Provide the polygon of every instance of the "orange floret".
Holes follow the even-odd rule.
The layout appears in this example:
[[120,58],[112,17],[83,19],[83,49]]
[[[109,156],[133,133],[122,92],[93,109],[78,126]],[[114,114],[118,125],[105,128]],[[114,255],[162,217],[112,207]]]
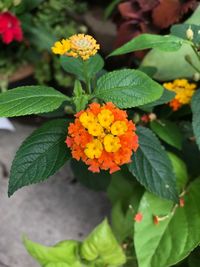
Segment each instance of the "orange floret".
[[117,108],[113,103],[109,102],[101,106],[99,103],[91,103],[87,109],[76,114],[74,123],[70,123],[68,130],[68,135],[66,141],[67,146],[71,149],[72,155],[76,160],[81,160],[86,163],[89,167],[88,169],[93,172],[98,172],[101,170],[108,170],[112,173],[120,170],[121,165],[131,162],[132,153],[137,151],[138,145],[138,137],[135,132],[136,128],[132,121],[128,121],[126,112]]

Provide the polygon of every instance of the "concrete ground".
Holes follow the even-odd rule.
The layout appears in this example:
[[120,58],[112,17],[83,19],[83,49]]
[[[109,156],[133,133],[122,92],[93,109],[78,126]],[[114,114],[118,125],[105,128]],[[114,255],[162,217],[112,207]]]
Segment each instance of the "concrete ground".
[[52,245],[64,239],[81,239],[91,231],[107,214],[109,203],[103,193],[98,193],[91,191],[77,183],[72,183],[73,176],[68,166],[66,166],[55,175],[47,181],[43,183],[26,187],[18,191],[10,199],[7,197],[8,177],[5,171],[10,169],[11,162],[17,149],[22,141],[34,130],[34,127],[23,125],[15,122],[16,132],[11,133],[6,131],[0,130],[0,219],[0,267],[35,267],[39,265],[26,253],[21,241],[22,234],[26,234],[31,240],[47,245]]

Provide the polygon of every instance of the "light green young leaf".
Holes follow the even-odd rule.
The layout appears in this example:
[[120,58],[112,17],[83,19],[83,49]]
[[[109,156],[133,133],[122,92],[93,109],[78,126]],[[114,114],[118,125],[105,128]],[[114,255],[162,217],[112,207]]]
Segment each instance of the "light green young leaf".
[[187,183],[189,178],[188,175],[187,168],[185,162],[179,158],[179,157],[174,154],[170,152],[167,152],[168,156],[172,164],[173,168],[176,178],[176,183],[180,193],[183,191]]
[[33,114],[46,113],[52,111],[56,109],[65,101],[69,99],[68,97],[61,93],[50,87],[42,86],[22,86],[24,87],[19,87],[8,91],[4,93],[0,94],[0,117],[10,117],[26,115]]
[[78,257],[79,243],[76,241],[71,240],[65,241],[63,241],[51,247],[44,246],[34,242],[26,238],[24,238],[23,242],[29,254],[43,267],[82,267],[82,265],[79,261]]
[[198,146],[200,150],[200,90],[197,90],[193,97],[192,96],[192,100],[191,107],[192,107],[193,119],[192,123],[194,134],[196,138],[196,141],[198,145]]
[[[191,59],[193,63],[196,67],[200,69],[200,62],[194,53],[193,49],[189,45],[184,43],[178,51],[174,52],[169,52],[161,51],[157,49],[154,49],[147,54],[143,60],[141,66],[144,67],[156,67],[157,71],[154,77],[157,80],[162,81],[166,81],[175,79],[180,78],[189,78],[191,79],[196,72],[185,59],[185,56],[188,55]],[[188,20],[185,21],[186,24],[193,24],[200,25],[200,5]],[[176,64],[173,63],[176,62]]]
[[[144,217],[141,223],[135,223],[135,228],[134,241],[139,267],[168,267],[176,264],[189,255],[192,250],[200,244],[200,233],[199,229],[200,221],[200,204],[199,206],[200,198],[200,179],[197,179],[190,185],[185,196],[185,206],[173,209],[173,202],[162,200],[155,196],[147,192],[144,195],[140,203],[139,210]],[[157,225],[153,223],[153,215],[161,216],[160,217],[168,215],[168,217]]]
[[85,260],[89,261],[93,261],[100,266],[104,266],[104,265],[109,267],[113,266],[117,267],[120,266],[126,262],[126,258],[124,253],[122,249],[116,240],[109,225],[107,220],[104,220],[101,224],[96,227],[92,232],[84,241],[81,247],[81,255]]
[[139,147],[136,153],[133,153],[132,162],[128,166],[129,170],[136,178],[141,184],[145,186],[146,189],[155,194],[163,198],[169,199],[178,202],[178,193],[176,189],[176,185],[174,172],[173,172],[171,163],[164,149],[161,145],[159,141],[152,131],[144,127],[137,127],[137,133],[139,137]]
[[85,91],[84,91],[80,82],[81,81],[76,80],[74,85],[74,89],[73,93],[74,95],[72,99],[73,99],[74,104],[76,108],[76,112],[78,112],[85,109],[86,106],[90,98],[90,96],[85,94]]
[[68,122],[62,118],[58,120],[54,120],[46,123],[40,128],[35,131],[26,139],[17,152],[14,160],[12,164],[10,176],[9,185],[8,195],[11,196],[15,191],[24,186],[36,183],[43,181],[56,172],[59,168],[63,166],[66,161],[70,158],[70,154],[68,149],[65,143],[64,144],[67,134],[67,128]]
[[180,130],[178,126],[174,123],[168,120],[164,120],[164,119],[162,120],[156,120],[151,122],[150,125],[151,129],[157,134],[159,138],[167,143],[172,146],[180,150],[181,151],[183,138]]
[[123,55],[124,54],[136,51],[145,50],[143,49],[157,48],[164,51],[175,51],[181,48],[182,44],[187,41],[182,39],[175,36],[169,35],[161,36],[163,35],[147,34],[141,34],[133,39],[122,46],[113,51],[109,56]]
[[99,79],[98,78],[97,86],[94,91],[94,97],[100,98],[107,102],[111,101],[116,105],[121,108],[129,108],[134,107],[152,102],[160,98],[163,92],[163,87],[154,81],[147,75],[141,71],[128,69],[113,71],[109,73],[104,75]]
[[82,59],[78,58],[69,57],[65,56],[61,56],[61,64],[64,70],[69,73],[73,74],[79,79],[85,82],[87,81],[86,76],[90,79],[94,78],[97,73],[102,69],[104,65],[104,61],[102,57],[98,54],[96,54],[96,55],[89,58],[88,60],[84,61]]

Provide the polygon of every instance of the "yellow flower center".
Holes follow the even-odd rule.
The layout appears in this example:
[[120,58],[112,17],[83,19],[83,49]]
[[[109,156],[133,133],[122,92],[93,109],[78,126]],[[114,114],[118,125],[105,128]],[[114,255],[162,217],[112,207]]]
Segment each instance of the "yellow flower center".
[[119,138],[112,135],[113,134],[108,134],[104,137],[104,141],[103,141],[105,149],[108,152],[114,152],[118,151],[121,146],[120,141],[120,139]]
[[91,136],[97,136],[95,137],[99,136],[99,137],[103,135],[104,133],[103,128],[99,123],[95,122],[93,123],[88,126],[88,130],[89,134],[93,135]]
[[87,144],[85,149],[84,152],[88,158],[92,159],[97,158],[99,158],[101,155],[103,150],[103,146],[101,142],[97,139],[96,139],[91,142]]
[[107,129],[109,129],[109,128],[111,124],[114,120],[114,116],[113,114],[110,110],[104,109],[106,110],[102,110],[98,115],[98,120],[102,127],[103,127]]
[[126,132],[128,128],[125,122],[123,121],[117,121],[113,123],[111,127],[111,133],[114,135],[122,135]]

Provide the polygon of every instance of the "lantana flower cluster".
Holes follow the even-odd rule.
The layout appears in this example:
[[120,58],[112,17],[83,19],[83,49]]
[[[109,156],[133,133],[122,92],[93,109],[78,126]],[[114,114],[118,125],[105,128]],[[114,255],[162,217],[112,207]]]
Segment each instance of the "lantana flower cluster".
[[88,169],[93,172],[98,172],[101,170],[108,170],[112,173],[119,170],[121,165],[125,164],[130,162],[133,151],[135,152],[138,147],[138,137],[135,132],[136,128],[133,122],[127,119],[127,114],[125,111],[118,109],[113,103],[109,102],[101,106],[99,103],[91,103],[87,109],[76,114],[76,118],[74,123],[70,123],[68,130],[68,136],[66,140],[66,144],[71,150],[73,158],[77,160],[81,160],[90,166]]
[[171,108],[175,111],[182,107],[182,105],[189,104],[194,93],[195,93],[196,85],[195,83],[189,83],[188,80],[184,79],[177,79],[172,82],[164,83],[163,86],[168,90],[172,91],[176,93],[175,98],[172,100],[171,100],[169,104]]
[[2,12],[4,13],[0,13],[0,34],[2,38],[2,40],[5,44],[9,44],[15,40],[19,42],[21,42],[23,39],[23,34],[20,20],[14,15],[9,12]]
[[57,41],[52,48],[52,52],[55,54],[64,55],[76,58],[80,57],[84,60],[88,60],[91,56],[95,55],[100,48],[100,46],[92,36],[83,34],[78,34],[72,36],[67,39],[64,39],[60,41]]

